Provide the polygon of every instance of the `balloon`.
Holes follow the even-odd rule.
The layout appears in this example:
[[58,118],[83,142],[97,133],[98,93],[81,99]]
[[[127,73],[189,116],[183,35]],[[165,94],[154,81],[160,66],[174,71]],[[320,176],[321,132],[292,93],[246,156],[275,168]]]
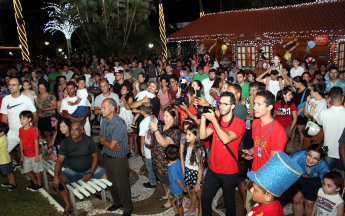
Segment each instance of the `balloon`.
[[311,49],[315,47],[315,42],[313,41],[308,41],[308,47]]
[[227,50],[227,45],[225,44],[223,44],[221,48],[223,51]]
[[286,53],[284,56],[285,59],[287,60],[291,59],[291,54],[290,53]]

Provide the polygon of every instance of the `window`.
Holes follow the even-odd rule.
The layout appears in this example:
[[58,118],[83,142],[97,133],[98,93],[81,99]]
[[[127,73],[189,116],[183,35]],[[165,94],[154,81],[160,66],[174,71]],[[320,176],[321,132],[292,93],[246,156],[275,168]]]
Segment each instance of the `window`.
[[263,54],[264,54],[268,61],[269,62],[271,62],[270,49],[270,45],[264,44],[263,45],[262,43],[261,48],[263,51],[262,55]]
[[237,56],[237,62],[239,66],[246,67],[251,67],[254,65],[255,67],[255,45],[249,44],[251,45],[244,46],[238,45],[236,46]]
[[345,68],[345,43],[339,43],[338,59],[338,66],[340,71],[344,70]]

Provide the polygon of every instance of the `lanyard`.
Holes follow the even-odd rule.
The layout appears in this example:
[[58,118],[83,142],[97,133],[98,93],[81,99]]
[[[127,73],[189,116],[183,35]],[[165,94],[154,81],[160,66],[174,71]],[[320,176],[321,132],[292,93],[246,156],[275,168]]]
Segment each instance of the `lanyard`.
[[261,140],[260,136],[261,138],[260,133],[260,131],[261,121],[258,128],[259,141],[259,145],[261,148],[261,143],[265,138],[268,134],[272,128],[275,122],[275,118],[271,126],[267,132]]

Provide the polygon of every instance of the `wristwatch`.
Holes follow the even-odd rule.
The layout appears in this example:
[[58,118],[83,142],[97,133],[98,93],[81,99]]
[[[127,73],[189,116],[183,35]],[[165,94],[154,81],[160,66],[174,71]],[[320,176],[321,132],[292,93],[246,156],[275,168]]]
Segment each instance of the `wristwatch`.
[[101,144],[103,144],[104,136],[101,140]]
[[95,173],[90,171],[89,173],[93,174],[92,175],[93,177],[94,174]]

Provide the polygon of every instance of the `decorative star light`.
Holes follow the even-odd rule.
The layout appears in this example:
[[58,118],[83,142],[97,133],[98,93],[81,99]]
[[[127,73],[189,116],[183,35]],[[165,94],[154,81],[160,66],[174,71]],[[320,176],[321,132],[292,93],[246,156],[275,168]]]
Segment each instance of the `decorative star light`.
[[81,26],[82,21],[78,13],[70,13],[71,10],[75,8],[74,5],[72,5],[68,3],[61,6],[57,4],[51,3],[48,2],[46,7],[42,8],[43,9],[53,9],[50,11],[48,11],[49,15],[49,17],[54,18],[54,19],[45,24],[44,32],[49,31],[52,35],[56,32],[59,31],[63,32],[66,38],[67,39],[71,39],[71,36],[74,31]]

